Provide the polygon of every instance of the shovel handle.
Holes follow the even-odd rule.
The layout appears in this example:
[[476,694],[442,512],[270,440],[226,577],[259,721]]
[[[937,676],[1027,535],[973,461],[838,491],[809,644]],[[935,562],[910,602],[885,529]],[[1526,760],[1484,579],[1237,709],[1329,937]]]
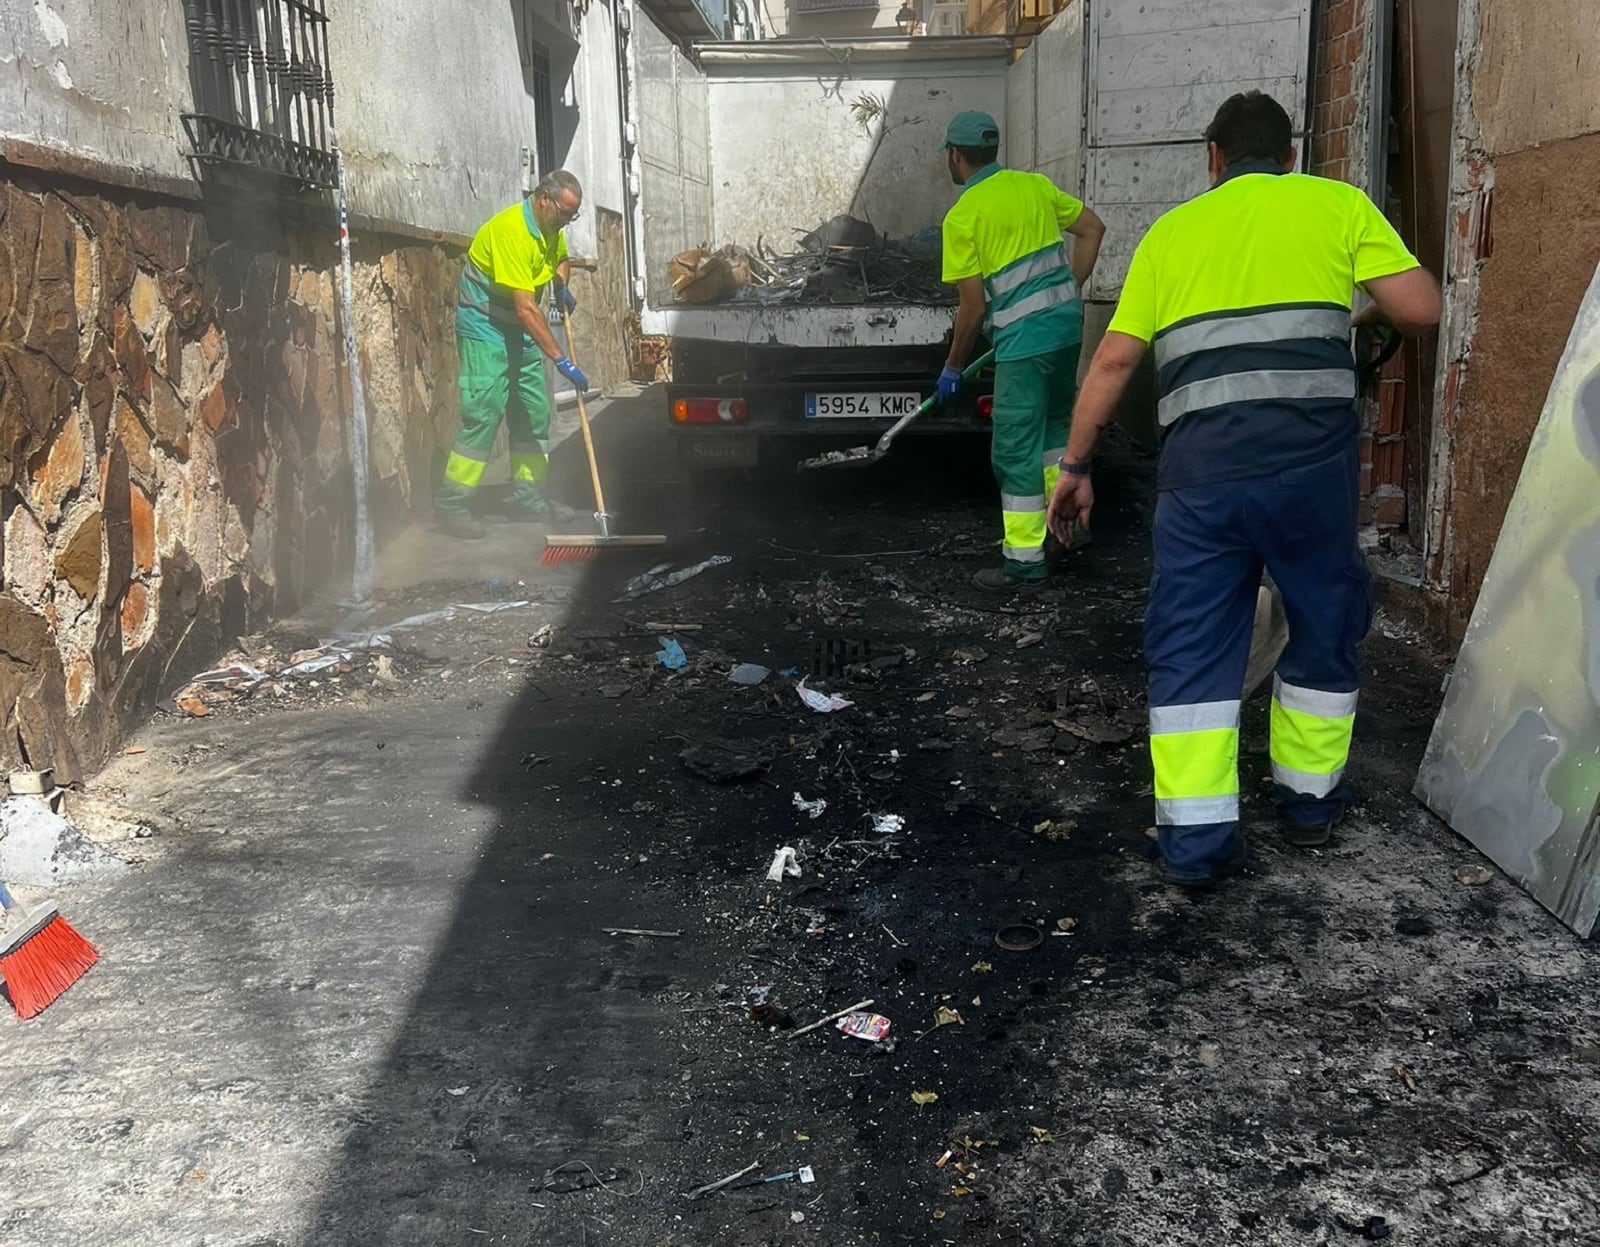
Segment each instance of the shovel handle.
[[[873,450],[874,459],[886,453],[896,436],[913,421],[934,408],[940,401],[937,392],[925,399],[913,410],[901,418],[882,435]],[[969,380],[994,361],[995,351],[990,349],[968,364],[961,374],[963,380]]]

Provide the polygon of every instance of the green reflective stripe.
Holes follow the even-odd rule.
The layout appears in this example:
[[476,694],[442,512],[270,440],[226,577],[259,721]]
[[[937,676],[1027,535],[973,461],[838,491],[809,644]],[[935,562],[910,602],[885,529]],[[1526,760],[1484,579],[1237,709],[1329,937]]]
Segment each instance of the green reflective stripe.
[[1002,493],[1001,498],[1002,511],[1027,513],[1042,512],[1045,508],[1045,498],[1043,494],[1029,495],[1015,495]]
[[1346,766],[1353,730],[1354,714],[1328,717],[1290,708],[1274,697],[1270,717],[1270,754],[1273,764],[1292,771],[1315,775],[1338,775]]
[[485,461],[457,451],[452,451],[445,466],[444,473],[446,480],[470,489],[478,488],[487,466]]
[[1292,685],[1275,676],[1273,697],[1285,708],[1326,719],[1338,719],[1355,715],[1358,703],[1358,691],[1333,692]]
[[1069,266],[1064,246],[1058,243],[1020,258],[986,278],[985,285],[990,299],[994,300],[1015,290],[1029,280]]
[[1238,733],[1237,728],[1210,728],[1181,732],[1151,734],[1150,745],[1155,777],[1155,795],[1160,800],[1236,795],[1238,791],[1237,763]]
[[1297,794],[1315,797],[1326,797],[1336,789],[1342,778],[1343,770],[1325,774],[1300,771],[1273,762],[1271,767],[1273,779]]
[[1182,705],[1151,707],[1148,712],[1151,736],[1216,729],[1237,729],[1241,704],[1239,699]]
[[1186,826],[1237,821],[1239,816],[1239,797],[1235,794],[1211,797],[1157,799],[1156,804],[1156,822],[1162,826]]
[[1193,382],[1162,397],[1158,402],[1159,424],[1167,427],[1186,414],[1231,403],[1274,399],[1289,400],[1328,398],[1355,399],[1356,381],[1354,371],[1345,367],[1303,370],[1259,370],[1234,373]]
[[1324,307],[1299,307],[1278,309],[1243,315],[1229,315],[1190,322],[1159,333],[1154,344],[1155,363],[1159,369],[1184,356],[1200,351],[1297,339],[1323,337],[1345,339],[1350,331],[1350,310]]
[[1003,329],[1022,320],[1028,316],[1052,307],[1078,302],[1079,294],[1077,285],[1069,271],[1064,281],[1046,287],[1011,304],[1002,306],[991,305],[991,323],[996,330]]

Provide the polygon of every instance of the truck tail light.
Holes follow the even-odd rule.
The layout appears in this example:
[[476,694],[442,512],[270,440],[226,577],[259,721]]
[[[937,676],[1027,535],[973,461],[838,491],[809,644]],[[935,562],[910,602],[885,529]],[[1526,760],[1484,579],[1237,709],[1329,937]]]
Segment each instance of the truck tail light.
[[992,420],[994,401],[992,393],[978,396],[976,405],[978,414],[982,419]]
[[747,404],[743,398],[678,398],[673,403],[673,418],[676,423],[705,424],[741,423],[747,419]]

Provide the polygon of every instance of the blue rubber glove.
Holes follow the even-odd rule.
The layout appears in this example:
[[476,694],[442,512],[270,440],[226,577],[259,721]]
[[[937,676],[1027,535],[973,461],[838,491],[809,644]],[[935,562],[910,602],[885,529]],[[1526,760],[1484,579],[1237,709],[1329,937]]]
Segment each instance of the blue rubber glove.
[[941,371],[936,384],[937,395],[941,403],[947,403],[958,393],[962,380],[961,370],[947,363]]
[[587,392],[590,388],[589,380],[583,372],[567,357],[563,355],[555,360],[555,367],[580,393]]
[[569,316],[576,312],[577,300],[567,285],[558,281],[554,283],[554,297],[558,308]]

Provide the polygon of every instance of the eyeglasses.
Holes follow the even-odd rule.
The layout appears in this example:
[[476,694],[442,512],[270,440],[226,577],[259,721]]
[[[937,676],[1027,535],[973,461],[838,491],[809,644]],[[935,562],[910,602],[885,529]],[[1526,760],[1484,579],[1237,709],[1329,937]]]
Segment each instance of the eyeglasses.
[[578,218],[581,212],[581,204],[570,209],[565,209],[554,199],[547,196],[546,201],[554,211],[560,221],[564,223],[570,223]]

